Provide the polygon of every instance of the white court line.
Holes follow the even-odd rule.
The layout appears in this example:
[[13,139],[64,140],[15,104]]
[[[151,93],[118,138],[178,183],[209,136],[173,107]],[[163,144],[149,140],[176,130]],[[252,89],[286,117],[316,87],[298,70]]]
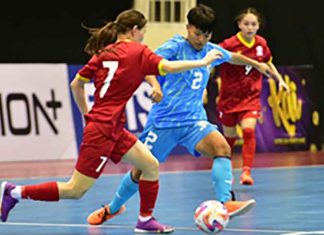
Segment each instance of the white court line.
[[[46,223],[37,223],[15,222],[7,222],[5,223],[0,223],[0,229],[2,225],[3,226],[13,226],[44,227],[65,227],[86,228],[101,228],[128,229],[132,229],[135,227],[131,225],[116,224],[102,225],[97,226],[85,224],[68,224]],[[242,232],[256,233],[259,234],[277,234],[279,233],[288,235],[299,235],[299,233],[295,231],[280,230],[252,229],[241,229],[231,228],[227,228],[223,231]],[[199,230],[195,227],[175,227],[176,230],[181,231],[197,231]],[[320,234],[324,234],[324,233],[318,233]]]
[[324,233],[324,231],[311,231],[307,232],[300,232],[286,233],[280,235],[310,235],[317,234],[321,234],[323,235]]

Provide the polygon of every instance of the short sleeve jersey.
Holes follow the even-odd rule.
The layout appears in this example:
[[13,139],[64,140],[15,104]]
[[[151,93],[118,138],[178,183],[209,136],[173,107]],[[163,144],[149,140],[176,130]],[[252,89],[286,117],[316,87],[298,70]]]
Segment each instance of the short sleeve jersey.
[[[260,99],[262,84],[262,74],[254,68],[250,66],[242,66],[225,63],[219,67],[219,72],[221,79],[221,85],[217,107],[220,112],[229,113],[251,110],[261,110]],[[263,37],[256,35],[255,39],[250,43],[246,42],[242,37],[240,33],[227,39],[220,43],[219,45],[230,51],[239,53],[260,62],[269,62],[272,58],[271,52],[266,41]]]
[[159,75],[158,65],[163,58],[158,56],[142,44],[134,42],[123,42],[108,45],[103,52],[98,55],[94,55],[85,66],[78,71],[78,75],[80,79],[87,80],[93,79],[95,87],[94,100],[94,104],[89,113],[85,115],[86,120],[95,122],[96,126],[109,138],[118,139],[120,131],[124,126],[126,121],[125,112],[125,107],[127,102],[145,78],[145,76],[150,74]]
[[217,45],[209,42],[199,51],[193,48],[191,44],[181,35],[176,35],[159,47],[156,51],[157,54],[170,61],[187,60],[198,60],[203,58],[211,49],[217,49],[223,53],[223,58],[215,60],[210,66],[207,66],[193,69],[180,73],[168,74],[165,76],[160,76],[158,77],[163,93],[163,98],[161,102],[154,104],[149,114],[148,123],[153,123],[155,127],[162,128],[179,127],[193,124],[198,120],[207,120],[207,116],[202,101],[203,92],[206,87],[210,74],[210,70],[215,66],[225,62],[231,59],[231,53]]

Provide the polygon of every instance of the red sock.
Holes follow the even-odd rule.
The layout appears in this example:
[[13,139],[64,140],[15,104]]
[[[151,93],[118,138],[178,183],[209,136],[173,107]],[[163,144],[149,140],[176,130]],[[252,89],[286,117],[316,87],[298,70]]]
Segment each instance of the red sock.
[[44,201],[58,201],[59,199],[59,192],[58,187],[56,182],[47,182],[49,183],[44,183],[36,185],[31,185],[23,186],[22,189],[22,198],[26,199],[30,199]]
[[159,181],[148,181],[140,180],[139,183],[140,204],[140,215],[143,216],[151,216],[153,212],[154,206],[155,208],[155,203],[157,198],[159,187]]
[[236,137],[225,137],[226,140],[230,147],[233,153],[233,149],[236,139]]
[[253,128],[246,128],[244,129],[243,130],[243,144],[242,148],[243,162],[243,167],[252,167],[255,153],[256,147],[255,132]]

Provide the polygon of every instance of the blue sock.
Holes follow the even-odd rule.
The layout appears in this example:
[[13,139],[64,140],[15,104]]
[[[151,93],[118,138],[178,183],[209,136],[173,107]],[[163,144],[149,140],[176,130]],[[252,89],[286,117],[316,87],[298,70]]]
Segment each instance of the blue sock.
[[214,187],[214,188],[216,195],[216,200],[217,200],[224,203],[225,202],[231,200],[232,180],[232,171],[231,160],[225,156],[216,156],[214,159],[212,169],[212,180]]
[[114,214],[115,213],[119,210],[121,206],[133,196],[138,190],[138,183],[137,183],[132,179],[131,175],[131,171],[129,171],[123,178],[119,185],[119,186],[112,201],[109,204],[110,209],[110,213]]

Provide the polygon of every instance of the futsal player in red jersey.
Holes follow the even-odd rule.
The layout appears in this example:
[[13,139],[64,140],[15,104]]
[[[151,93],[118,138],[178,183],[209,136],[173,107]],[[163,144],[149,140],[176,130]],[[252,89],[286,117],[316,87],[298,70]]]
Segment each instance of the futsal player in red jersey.
[[[236,139],[236,125],[238,124],[242,127],[243,137],[242,155],[243,157],[243,169],[240,178],[240,183],[246,185],[253,185],[254,181],[251,175],[251,170],[253,163],[256,148],[255,129],[257,120],[260,116],[261,105],[260,100],[262,85],[262,74],[251,66],[239,66],[227,63],[225,63],[219,66],[219,74],[221,79],[221,83],[217,106],[219,119],[222,125],[225,137],[232,149]],[[272,55],[265,39],[261,36],[257,34],[261,21],[260,15],[255,8],[246,8],[236,17],[236,21],[240,30],[237,34],[221,42],[219,45],[230,51],[240,53],[257,61],[267,63],[273,72],[276,73],[279,80],[279,86],[289,90],[287,85],[283,80],[278,71],[272,62]]]
[[[223,55],[217,50],[210,51],[202,60],[180,61],[169,61],[158,56],[141,43],[145,33],[145,26],[147,21],[141,13],[135,10],[128,10],[120,13],[115,22],[109,22],[101,28],[88,29],[91,34],[84,50],[93,56],[84,67],[80,69],[77,75],[70,85],[76,102],[81,112],[85,116],[86,124],[84,128],[83,137],[78,159],[72,176],[68,182],[50,182],[33,185],[20,186],[4,181],[1,185],[0,197],[1,219],[4,223],[7,219],[10,211],[20,199],[28,199],[44,201],[57,201],[61,199],[79,199],[90,189],[102,172],[109,159],[115,163],[123,160],[140,169],[142,173],[139,183],[140,205],[140,214],[135,229],[136,233],[171,233],[174,229],[170,226],[161,224],[152,216],[159,188],[158,169],[159,165],[158,161],[144,145],[132,134],[125,129],[125,105],[142,82],[146,75],[160,75],[172,72],[178,72],[208,65],[214,60],[219,58]],[[90,111],[87,106],[84,89],[84,84],[93,79],[96,90],[94,104]],[[122,212],[122,208],[114,215]],[[109,210],[102,212],[109,214]]]

